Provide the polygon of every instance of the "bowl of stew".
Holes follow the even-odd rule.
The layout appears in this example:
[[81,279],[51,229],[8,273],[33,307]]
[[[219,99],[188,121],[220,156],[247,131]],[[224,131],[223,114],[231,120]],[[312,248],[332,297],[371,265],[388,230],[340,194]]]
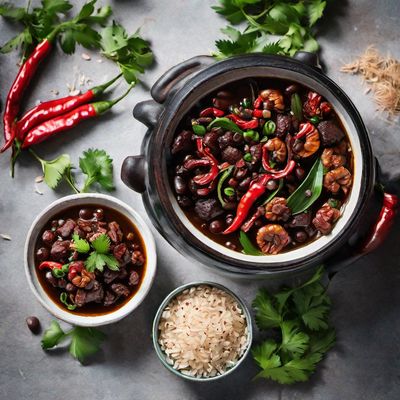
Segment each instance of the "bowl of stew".
[[357,256],[374,247],[383,237],[374,234],[375,245],[362,246],[378,217],[382,200],[374,191],[376,167],[367,131],[359,114],[345,92],[321,71],[315,55],[299,52],[297,59],[259,54],[234,57],[220,62],[215,62],[206,57],[197,57],[174,67],[156,82],[151,91],[153,99],[139,104],[134,108],[134,116],[149,127],[142,145],[142,155],[127,157],[122,168],[122,178],[129,187],[142,194],[145,207],[155,226],[175,248],[209,267],[241,276],[278,276],[303,271],[328,260]]
[[150,230],[139,214],[126,204],[111,196],[100,194],[80,194],[65,197],[54,202],[40,213],[33,222],[28,234],[25,246],[25,271],[30,286],[37,299],[50,313],[67,322],[82,326],[98,326],[115,322],[125,317],[139,306],[151,288],[156,270],[156,252],[154,240]]

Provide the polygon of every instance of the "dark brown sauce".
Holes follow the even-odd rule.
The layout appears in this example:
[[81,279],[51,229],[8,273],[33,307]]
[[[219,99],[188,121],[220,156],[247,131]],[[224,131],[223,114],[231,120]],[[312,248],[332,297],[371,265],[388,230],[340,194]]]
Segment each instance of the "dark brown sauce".
[[35,248],[35,253],[38,248],[45,246],[41,238],[44,231],[51,228],[51,221],[61,219],[65,220],[69,218],[77,220],[79,215],[79,210],[83,208],[97,209],[100,208],[104,210],[104,221],[108,222],[115,221],[119,224],[125,238],[128,233],[132,232],[135,236],[134,243],[140,246],[140,250],[144,256],[146,261],[142,267],[135,266],[128,264],[126,268],[128,272],[135,270],[139,275],[139,283],[129,289],[131,290],[129,297],[120,297],[112,306],[105,306],[101,303],[88,303],[71,311],[60,301],[60,295],[64,290],[50,285],[46,280],[45,275],[48,270],[41,271],[37,268],[40,263],[35,259],[36,272],[40,283],[48,296],[62,309],[75,315],[94,316],[103,315],[114,312],[123,306],[133,298],[140,288],[143,281],[146,270],[147,259],[146,248],[142,237],[136,226],[126,217],[121,213],[111,208],[101,205],[89,204],[81,206],[73,206],[55,215],[45,226],[40,233]]
[[[297,84],[300,88],[299,94],[304,98],[307,92],[313,89],[299,83],[281,79],[269,78],[259,78],[255,79],[245,79],[219,87],[199,101],[181,121],[176,130],[176,134],[185,129],[191,129],[191,122],[192,118],[198,118],[200,111],[207,107],[212,107],[212,100],[216,95],[217,92],[226,90],[234,94],[234,100],[231,104],[238,104],[244,98],[252,98],[252,94],[250,88],[250,81],[257,86],[259,90],[268,88],[281,90],[283,94],[285,88],[292,84]],[[207,223],[197,216],[193,206],[186,209],[182,209],[186,216],[195,227],[212,240],[226,247],[226,243],[229,242],[236,246],[235,250],[241,252],[243,249],[240,243],[238,231],[228,235],[220,234],[215,234],[209,231]],[[351,193],[351,187],[346,195],[341,191],[335,195],[323,188],[320,196],[308,210],[312,215],[330,198],[339,200],[342,204],[341,209],[342,214],[348,198]],[[284,253],[307,245],[319,238],[322,235],[317,232],[314,236],[310,237],[303,243],[299,243],[292,240],[280,253]],[[313,155],[301,161],[301,165],[305,172],[305,177],[308,174],[316,159],[320,157],[323,150],[321,145],[319,150]],[[181,157],[173,156],[169,161],[172,168],[168,168],[171,187],[174,193],[174,186],[173,182],[174,176],[175,166],[181,163],[186,153]],[[332,113],[333,119],[346,135],[345,139],[351,149],[351,145],[345,127],[333,108]],[[347,153],[347,161],[345,166],[353,176],[354,172],[354,162],[353,151]],[[248,234],[254,246],[258,248],[255,238],[256,232],[252,228]],[[283,188],[276,196],[288,198],[290,194]],[[267,191],[262,198],[256,204],[262,203],[271,193]],[[216,190],[215,192],[203,198],[214,198],[218,200]],[[254,212],[255,208],[254,204],[249,215],[249,217]],[[236,215],[236,209],[228,213]],[[277,118],[271,118],[275,121]]]

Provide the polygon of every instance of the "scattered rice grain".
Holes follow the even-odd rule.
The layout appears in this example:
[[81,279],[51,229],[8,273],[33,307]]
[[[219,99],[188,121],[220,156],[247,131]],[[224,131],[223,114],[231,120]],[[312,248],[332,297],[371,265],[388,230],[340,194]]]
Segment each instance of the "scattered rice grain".
[[12,240],[11,236],[7,234],[1,233],[0,235],[3,240],[10,241]]

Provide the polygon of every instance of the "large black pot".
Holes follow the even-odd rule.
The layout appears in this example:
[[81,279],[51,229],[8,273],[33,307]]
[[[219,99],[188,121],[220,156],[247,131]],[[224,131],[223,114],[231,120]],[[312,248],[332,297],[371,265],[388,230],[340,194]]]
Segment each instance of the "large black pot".
[[[361,244],[377,220],[383,198],[374,192],[377,171],[367,131],[357,110],[345,93],[321,71],[316,55],[300,52],[293,58],[260,54],[240,56],[218,62],[207,56],[195,57],[172,68],[156,82],[151,91],[153,99],[137,104],[133,111],[134,117],[145,124],[149,129],[143,141],[140,155],[127,157],[123,163],[121,175],[124,182],[132,189],[142,194],[145,207],[154,225],[170,244],[186,256],[212,268],[242,276],[280,277],[289,273],[302,272],[328,260],[337,265],[353,259],[376,247],[383,238],[378,234],[364,249]],[[355,160],[353,189],[342,216],[331,233],[299,249],[274,256],[246,256],[229,250],[212,242],[191,224],[180,210],[172,193],[167,173],[171,159],[170,148],[176,128],[183,116],[201,99],[218,88],[243,78],[274,77],[298,82],[315,90],[332,103],[347,130],[352,146]]]

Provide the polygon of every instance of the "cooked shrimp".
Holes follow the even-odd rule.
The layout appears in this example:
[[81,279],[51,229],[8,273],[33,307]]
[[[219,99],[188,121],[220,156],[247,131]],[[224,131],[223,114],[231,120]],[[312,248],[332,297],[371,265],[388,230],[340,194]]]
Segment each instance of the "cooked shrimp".
[[283,248],[289,244],[290,240],[289,234],[286,231],[281,225],[275,224],[267,224],[259,229],[257,233],[256,240],[258,245],[263,253],[268,254],[278,254]]
[[287,154],[287,150],[286,145],[281,139],[277,138],[272,138],[274,139],[270,139],[266,142],[265,146],[267,150],[272,152],[272,156],[274,160],[280,163],[282,163],[286,160]]
[[339,154],[337,148],[325,148],[321,156],[321,160],[324,167],[329,169],[333,167],[336,168],[340,167],[345,165],[346,161],[346,159],[345,155]]
[[333,193],[337,193],[341,188],[346,195],[349,190],[352,183],[352,178],[351,173],[344,167],[342,166],[328,172],[324,177],[324,187]]
[[[314,154],[318,150],[320,146],[320,142],[318,130],[311,123],[307,122],[300,125],[300,130],[295,137],[295,142],[293,147],[293,151],[299,156],[305,158],[310,156]],[[303,139],[305,136],[305,141],[304,143],[299,139]]]
[[329,234],[333,229],[333,225],[337,220],[340,216],[340,211],[337,209],[332,207],[329,203],[325,203],[316,213],[316,215],[312,222],[316,229],[325,235]]
[[275,197],[266,205],[265,210],[265,216],[267,220],[271,221],[275,221],[280,220],[287,221],[291,215],[291,211],[287,205],[287,199],[283,197]]
[[285,109],[284,100],[282,93],[278,90],[274,89],[266,89],[261,92],[260,95],[263,100],[271,103],[272,107],[274,110],[279,112],[284,110]]

